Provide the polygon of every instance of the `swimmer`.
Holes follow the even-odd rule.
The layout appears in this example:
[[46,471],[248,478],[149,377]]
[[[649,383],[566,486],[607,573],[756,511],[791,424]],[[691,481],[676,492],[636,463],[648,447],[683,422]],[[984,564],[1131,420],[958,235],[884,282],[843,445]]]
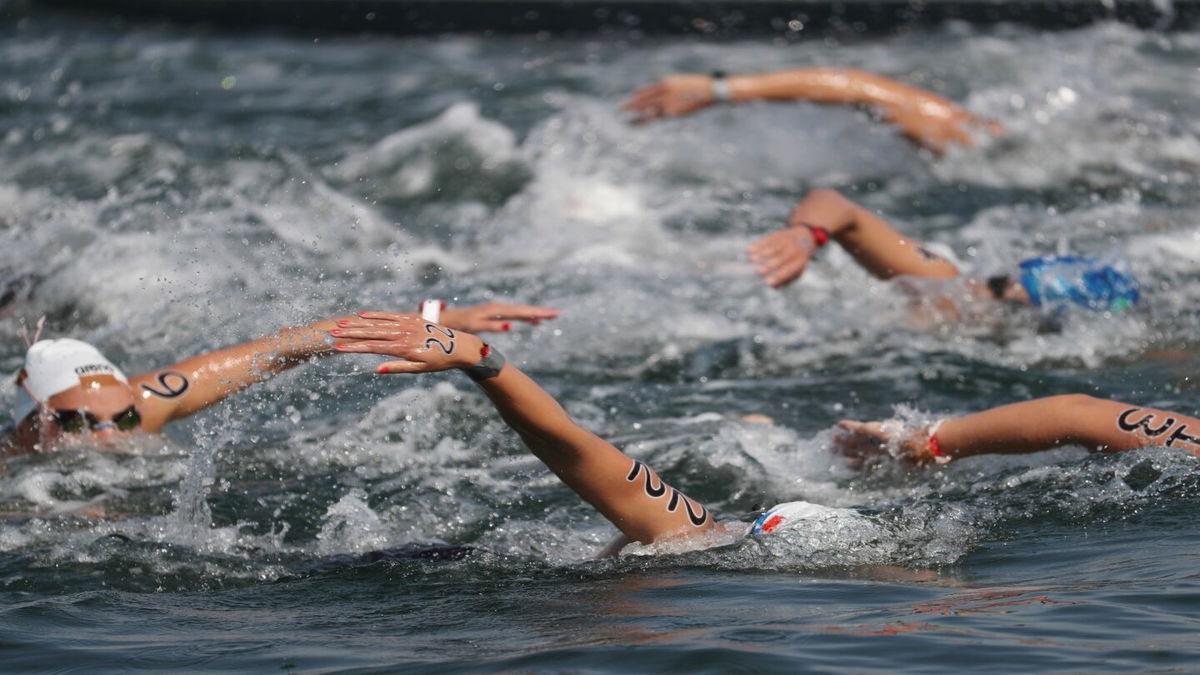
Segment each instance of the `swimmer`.
[[[786,530],[808,521],[844,515],[845,510],[802,502],[783,503],[765,511],[752,523],[718,522],[707,508],[664,482],[652,469],[574,422],[554,399],[498,352],[476,336],[409,315],[363,311],[357,318],[340,320],[331,332],[339,352],[382,355],[393,359],[377,365],[377,374],[423,373],[460,369],[484,391],[507,424],[519,435],[529,450],[578,495],[593,506],[622,533],[601,555],[615,555],[629,543],[709,546],[745,532],[754,535]],[[1023,402],[940,423],[902,435],[878,423],[842,422],[839,449],[848,454],[885,451],[889,442],[900,447],[904,458],[915,463],[941,463],[974,454],[1031,452],[1074,443],[1096,451],[1115,452],[1153,445],[1179,447],[1200,456],[1200,419],[1160,410],[1077,395]]]
[[[17,392],[11,429],[0,431],[0,457],[50,451],[74,444],[120,452],[122,440],[138,433],[159,433],[166,424],[200,411],[245,388],[312,359],[337,354],[329,342],[327,330],[336,327],[335,321],[321,321],[306,326],[285,328],[276,334],[247,343],[197,356],[129,378],[93,346],[74,339],[33,340],[16,380]],[[508,331],[513,320],[535,324],[558,317],[558,310],[528,305],[490,303],[466,308],[441,310],[441,321],[453,329],[479,331]]]
[[1150,446],[1177,448],[1200,456],[1200,419],[1170,411],[1140,406],[1078,394],[1071,394],[1018,402],[962,417],[946,419],[921,429],[904,429],[898,424],[842,420],[836,446],[843,454],[858,460],[885,454],[916,465],[941,464],[979,454],[1015,454],[1032,453],[1068,445],[1079,445],[1092,452],[1114,453]]
[[972,135],[977,129],[999,135],[1004,130],[997,122],[980,119],[946,99],[930,92],[878,75],[850,68],[805,68],[792,70],[727,77],[719,73],[713,75],[689,74],[673,75],[638,89],[620,107],[633,114],[638,122],[647,122],[664,117],[685,115],[719,102],[733,103],[760,99],[775,100],[803,100],[821,103],[853,104],[870,107],[884,120],[896,126],[913,142],[936,153],[943,153],[951,145],[971,146]]
[[1009,272],[982,279],[962,279],[958,286],[922,287],[915,279],[960,279],[962,274],[954,263],[891,227],[886,221],[833,190],[819,189],[811,192],[792,209],[788,227],[758,239],[748,247],[749,258],[766,284],[778,289],[799,279],[818,250],[832,240],[844,249],[865,269],[879,279],[904,278],[902,288],[916,295],[937,289],[932,306],[936,318],[957,318],[961,308],[952,296],[961,295],[967,299],[1037,307],[1054,312],[1073,306],[1100,312],[1116,312],[1136,304],[1140,296],[1136,280],[1128,273],[1094,259],[1078,256],[1050,256],[1023,261]]
[[460,369],[487,394],[506,423],[516,431],[530,451],[575,492],[608,519],[623,536],[605,551],[613,555],[630,542],[653,543],[719,536],[727,527],[717,522],[706,507],[665,483],[649,466],[630,457],[572,420],[555,400],[496,350],[474,335],[408,315],[380,312],[363,312],[355,319],[341,320],[331,332],[339,352],[383,355],[393,359],[377,366],[378,374],[421,373]]

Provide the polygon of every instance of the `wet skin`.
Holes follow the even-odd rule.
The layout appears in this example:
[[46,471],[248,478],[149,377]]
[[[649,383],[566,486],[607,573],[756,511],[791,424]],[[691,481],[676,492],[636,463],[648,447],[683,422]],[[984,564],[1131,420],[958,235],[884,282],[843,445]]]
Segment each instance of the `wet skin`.
[[133,406],[138,407],[133,391],[130,386],[110,377],[100,378],[89,378],[89,381],[49,397],[31,423],[22,424],[17,433],[19,444],[25,438],[39,444],[46,449],[54,449],[65,444],[81,443],[102,451],[115,451],[122,441],[142,431],[141,427],[128,431],[122,431],[113,426],[103,424],[97,429],[86,428],[78,432],[65,432],[53,418],[53,411],[77,411],[89,413],[102,423],[111,423],[113,418]]

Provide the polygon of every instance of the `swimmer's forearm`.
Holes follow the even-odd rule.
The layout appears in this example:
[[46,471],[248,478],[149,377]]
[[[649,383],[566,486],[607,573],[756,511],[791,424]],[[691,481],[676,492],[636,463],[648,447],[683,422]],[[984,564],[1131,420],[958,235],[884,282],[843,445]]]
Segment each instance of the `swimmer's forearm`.
[[872,105],[884,107],[905,107],[930,110],[941,109],[958,109],[952,102],[931,92],[907,85],[883,76],[851,68],[805,68],[784,71],[734,76],[727,78],[732,101],[742,101],[758,99],[781,100],[797,99],[825,103],[842,103]]
[[[479,383],[510,427],[517,431],[528,448],[569,487],[601,513],[630,540],[648,543],[689,531],[703,531],[717,526],[705,508],[684,495],[673,492],[668,506],[667,487],[649,468],[635,461],[607,442],[573,422],[554,399],[514,366],[508,364],[495,376]],[[648,485],[664,486],[652,496],[642,491],[643,480]],[[687,517],[701,519],[688,524]]]
[[339,321],[349,321],[358,317],[346,316],[327,320],[318,321],[308,325],[283,328],[276,335],[265,337],[250,343],[256,356],[266,365],[275,372],[280,372],[316,357],[325,357],[337,353],[333,348],[334,343],[329,336],[329,331],[337,327]]
[[334,341],[330,339],[329,331],[338,327],[339,322],[351,321],[359,318],[354,316],[342,316],[305,325],[282,328],[274,335],[264,337],[245,344],[211,353],[206,357],[219,357],[224,351],[235,357],[245,355],[249,356],[254,377],[249,383],[256,382],[272,375],[277,374],[315,358],[323,358],[338,353],[334,348]]
[[553,397],[512,364],[507,364],[497,376],[479,383],[500,414],[536,457],[572,490],[602,514],[628,538],[648,544],[661,534],[660,514],[648,515],[642,504],[628,494],[633,484],[624,479],[632,461],[619,450],[574,422]]
[[794,228],[806,225],[823,227],[833,239],[841,243],[842,237],[854,229],[858,224],[861,207],[835,190],[829,189],[817,189],[810,192],[794,207],[788,221]]
[[1007,405],[945,422],[937,432],[938,444],[942,452],[952,458],[988,453],[1030,453],[1067,445],[1080,445],[1092,451],[1117,452],[1153,445],[1179,447],[1200,456],[1200,420],[1170,412],[1081,395],[1063,395]]
[[166,422],[192,414],[217,403],[237,392],[314,358],[323,357],[336,353],[326,331],[337,326],[338,318],[302,326],[284,328],[274,335],[189,358],[166,367],[136,376],[130,381],[143,399],[144,428],[155,432]]
[[744,75],[726,78],[730,101],[736,102],[760,99],[775,100],[804,100],[822,103],[866,105],[878,109],[884,119],[897,126],[913,141],[937,153],[943,152],[949,144],[971,145],[972,139],[967,130],[969,126],[983,126],[999,134],[1003,130],[998,124],[985,122],[942,96],[883,76],[851,68],[808,68],[770,73]]
[[794,226],[812,225],[825,228],[833,239],[870,273],[881,279],[889,279],[898,275],[909,275],[933,278],[953,278],[959,275],[958,269],[948,261],[932,255],[916,241],[900,233],[880,217],[832,189],[819,189],[811,192],[794,207],[788,222]]
[[478,382],[480,388],[487,394],[506,423],[521,436],[526,443],[540,457],[544,454],[570,454],[580,449],[580,444],[593,442],[599,439],[575,423],[556,400],[514,365],[507,363],[497,376]]
[[1077,404],[1075,398],[1070,396],[1061,396],[1001,406],[963,417],[948,420],[937,430],[937,440],[942,452],[953,459],[977,454],[996,453],[1012,454],[1037,452],[1072,443],[1082,443],[1083,439],[1076,438],[1076,431],[1071,421]]

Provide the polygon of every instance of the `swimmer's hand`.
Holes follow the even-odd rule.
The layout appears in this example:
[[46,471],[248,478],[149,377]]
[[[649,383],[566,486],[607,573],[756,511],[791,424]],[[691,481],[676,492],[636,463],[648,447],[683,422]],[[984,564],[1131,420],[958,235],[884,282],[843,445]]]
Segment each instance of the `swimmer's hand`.
[[342,353],[364,353],[400,358],[378,365],[376,373],[415,373],[432,372],[473,366],[483,359],[481,351],[484,344],[479,338],[466,332],[430,322],[417,315],[388,312],[360,312],[355,319],[338,320],[338,326],[329,331],[337,342],[334,349]]
[[503,332],[511,330],[511,321],[519,321],[538,326],[542,321],[555,319],[560,315],[560,310],[537,306],[495,302],[458,309],[446,309],[441,312],[440,323],[455,330],[464,330],[472,333],[487,332]]
[[635,90],[631,96],[620,105],[621,110],[634,114],[634,121],[641,123],[647,122],[664,117],[685,115],[708,106],[714,103],[713,78],[706,75],[692,74],[680,74],[666,77],[659,81]]
[[878,422],[862,422],[850,420],[841,420],[833,439],[833,450],[846,457],[852,468],[859,468],[870,459],[878,457],[887,457],[920,466],[933,463],[934,458],[929,449],[929,434],[927,429],[917,431],[897,425]]
[[756,265],[756,271],[763,279],[765,283],[774,288],[780,288],[793,282],[803,274],[817,249],[817,244],[811,231],[807,228],[799,226],[792,226],[765,236],[755,241],[748,247],[749,260]]

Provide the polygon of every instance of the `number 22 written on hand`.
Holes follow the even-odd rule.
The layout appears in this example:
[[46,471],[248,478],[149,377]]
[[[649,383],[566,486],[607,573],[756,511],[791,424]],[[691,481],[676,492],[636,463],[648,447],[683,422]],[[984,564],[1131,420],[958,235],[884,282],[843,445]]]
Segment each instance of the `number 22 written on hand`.
[[448,338],[448,341],[444,341],[440,338],[435,336],[426,339],[424,345],[426,349],[430,349],[432,344],[436,344],[444,353],[448,355],[453,353],[455,348],[455,335],[452,329],[444,329],[436,325],[427,323],[425,326],[426,333],[438,333]]

